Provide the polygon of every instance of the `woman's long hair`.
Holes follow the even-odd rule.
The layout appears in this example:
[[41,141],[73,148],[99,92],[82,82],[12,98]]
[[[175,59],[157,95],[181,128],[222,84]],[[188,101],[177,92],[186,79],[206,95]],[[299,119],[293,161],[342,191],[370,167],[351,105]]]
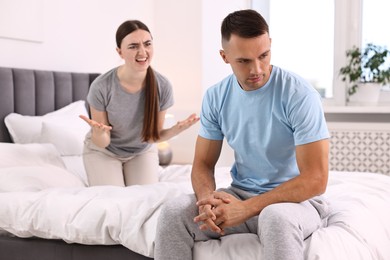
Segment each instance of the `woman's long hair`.
[[143,141],[147,142],[147,141],[151,140],[156,141],[160,138],[158,127],[159,117],[158,119],[159,109],[158,88],[157,83],[153,69],[149,66],[146,77],[145,100],[144,111],[144,115],[142,135]]
[[[144,113],[142,135],[142,140],[145,142],[151,141],[156,141],[160,138],[158,128],[158,124],[159,120],[158,116],[159,112],[159,97],[157,81],[153,69],[149,65],[147,72],[145,82],[145,92]],[[150,33],[150,31],[145,24],[138,20],[129,20],[122,23],[118,28],[116,34],[116,43],[118,48],[120,48],[122,40],[129,34],[138,29],[144,30]]]

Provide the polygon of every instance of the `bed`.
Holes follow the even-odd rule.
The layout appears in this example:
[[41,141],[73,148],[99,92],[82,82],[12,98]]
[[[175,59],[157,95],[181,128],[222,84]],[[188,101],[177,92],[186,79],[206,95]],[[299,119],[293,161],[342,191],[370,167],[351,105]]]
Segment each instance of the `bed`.
[[[190,180],[191,164],[160,167],[160,182],[156,184],[122,188],[110,186],[89,187],[82,165],[81,153],[83,137],[88,129],[78,117],[79,114],[88,114],[87,105],[84,100],[90,84],[98,73],[77,73],[8,68],[2,67],[0,74],[0,260],[38,260],[115,259],[143,260],[153,258],[154,236],[160,209],[164,202],[170,198],[192,192]],[[305,259],[344,259],[363,260],[390,259],[390,181],[389,172],[366,172],[349,170],[331,170],[326,195],[331,203],[332,212],[327,227],[320,229],[305,241]],[[261,260],[261,247],[257,236],[249,234],[237,234],[210,241],[195,243],[193,259],[252,259]],[[229,167],[217,167],[216,172],[218,187],[226,187],[230,184]]]

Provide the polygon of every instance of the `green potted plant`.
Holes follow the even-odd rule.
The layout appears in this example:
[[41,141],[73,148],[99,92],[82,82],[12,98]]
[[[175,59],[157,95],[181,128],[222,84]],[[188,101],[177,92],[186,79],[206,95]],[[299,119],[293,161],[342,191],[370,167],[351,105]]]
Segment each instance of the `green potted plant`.
[[[348,60],[348,64],[340,69],[340,74],[342,77],[342,81],[349,83],[348,92],[349,97],[356,94],[359,88],[364,88],[362,87],[371,88],[370,92],[374,91],[375,87],[370,86],[373,84],[376,86],[376,91],[378,91],[376,99],[378,99],[381,86],[390,83],[390,51],[384,47],[370,43],[368,43],[363,50],[355,46],[345,52]],[[361,96],[366,97],[366,93]]]

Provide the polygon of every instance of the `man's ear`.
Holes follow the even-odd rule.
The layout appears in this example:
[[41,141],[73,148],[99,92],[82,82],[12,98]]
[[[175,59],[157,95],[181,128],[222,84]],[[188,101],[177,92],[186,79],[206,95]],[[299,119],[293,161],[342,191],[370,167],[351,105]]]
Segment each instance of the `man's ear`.
[[224,50],[220,50],[220,55],[224,61],[224,62],[228,64],[229,63],[226,57],[225,51]]

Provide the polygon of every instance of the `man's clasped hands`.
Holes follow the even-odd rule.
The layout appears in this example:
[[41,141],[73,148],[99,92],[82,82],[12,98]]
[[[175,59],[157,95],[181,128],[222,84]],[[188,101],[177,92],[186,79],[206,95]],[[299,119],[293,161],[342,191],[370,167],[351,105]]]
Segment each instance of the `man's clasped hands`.
[[201,199],[196,203],[199,208],[199,215],[194,218],[194,222],[200,224],[199,227],[202,230],[206,230],[208,229],[217,233],[221,235],[225,235],[225,228],[235,226],[245,222],[248,218],[246,214],[248,210],[245,205],[246,202],[238,199],[232,195],[228,193],[221,191],[214,191],[209,197]]

